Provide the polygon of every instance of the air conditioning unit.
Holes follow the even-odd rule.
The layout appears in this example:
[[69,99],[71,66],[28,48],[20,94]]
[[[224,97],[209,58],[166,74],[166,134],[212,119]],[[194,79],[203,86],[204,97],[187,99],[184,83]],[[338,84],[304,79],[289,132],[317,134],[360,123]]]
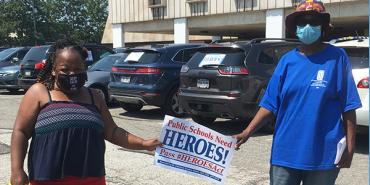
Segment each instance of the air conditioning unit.
[[167,0],[148,0],[148,7],[151,8],[165,7],[167,4]]

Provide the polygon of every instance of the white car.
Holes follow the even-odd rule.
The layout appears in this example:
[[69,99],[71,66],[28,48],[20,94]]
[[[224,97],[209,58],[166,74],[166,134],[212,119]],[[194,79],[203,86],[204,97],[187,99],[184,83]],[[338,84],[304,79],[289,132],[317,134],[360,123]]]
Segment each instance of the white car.
[[344,37],[330,42],[336,46],[341,47],[345,49],[349,57],[350,61],[352,65],[352,71],[359,95],[361,100],[362,106],[363,107],[356,110],[357,118],[357,124],[363,126],[369,126],[369,41],[368,37]]

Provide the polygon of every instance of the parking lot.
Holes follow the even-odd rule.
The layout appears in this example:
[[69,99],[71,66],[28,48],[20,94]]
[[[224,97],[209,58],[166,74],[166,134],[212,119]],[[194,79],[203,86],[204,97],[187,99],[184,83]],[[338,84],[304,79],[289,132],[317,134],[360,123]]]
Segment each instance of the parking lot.
[[[194,177],[163,169],[153,165],[154,159],[153,153],[147,152],[128,151],[114,145],[107,143],[106,153],[105,158],[107,184],[211,184],[199,178]],[[272,139],[272,135],[267,133],[259,132],[252,137],[246,144],[242,146],[241,150],[235,153],[227,179],[225,184],[265,185],[269,184],[269,158]],[[16,94],[12,94],[6,91],[0,90],[0,109],[1,113],[0,122],[0,184],[6,184],[10,176],[10,157],[9,150],[11,131],[19,104],[23,95],[22,91]],[[139,136],[146,138],[158,137],[159,135],[164,115],[159,108],[148,106],[136,113],[128,113],[119,107],[111,107],[110,111],[116,122],[119,126]],[[368,184],[368,133],[359,133],[357,139],[357,147],[351,168],[342,170],[337,181],[337,185],[362,184]],[[224,134],[230,135],[238,133],[245,127],[248,120],[238,120],[230,121],[219,119],[212,125],[207,126]],[[189,117],[184,119],[192,120]]]

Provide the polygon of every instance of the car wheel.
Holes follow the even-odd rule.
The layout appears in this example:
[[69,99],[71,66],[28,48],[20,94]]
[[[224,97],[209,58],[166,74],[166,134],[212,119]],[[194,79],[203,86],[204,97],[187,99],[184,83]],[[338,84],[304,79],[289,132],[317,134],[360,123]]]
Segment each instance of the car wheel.
[[212,124],[216,119],[217,118],[211,117],[207,117],[196,115],[192,115],[191,117],[193,121],[199,124],[203,125]]
[[125,103],[121,103],[121,107],[128,112],[134,112],[138,111],[142,109],[143,105],[137,104]]
[[171,92],[170,92],[163,108],[166,114],[177,117],[181,117],[184,116],[184,112],[180,106],[179,104],[178,89],[179,88],[174,88],[176,89],[171,90]]
[[12,93],[15,93],[19,91],[19,89],[13,89],[9,88],[9,89],[6,90],[10,92]]

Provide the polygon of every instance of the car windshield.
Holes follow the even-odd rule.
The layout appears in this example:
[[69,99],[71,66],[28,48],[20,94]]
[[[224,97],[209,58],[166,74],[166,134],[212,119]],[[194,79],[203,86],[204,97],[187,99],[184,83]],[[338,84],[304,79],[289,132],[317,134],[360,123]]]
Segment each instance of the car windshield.
[[13,53],[13,52],[17,50],[17,48],[8,48],[10,49],[6,49],[0,52],[0,60],[4,60],[5,59]]
[[125,56],[127,56],[127,54],[125,55],[113,55],[105,57],[100,60],[96,63],[91,66],[89,70],[90,71],[111,71],[112,67],[112,65],[116,63],[124,60]]
[[349,59],[352,65],[352,69],[359,69],[368,68],[369,66],[369,62],[368,58],[369,54],[369,49],[366,47],[347,47],[343,48],[345,49],[349,57]]
[[211,48],[203,49],[205,48],[200,49],[197,53],[193,55],[193,57],[189,60],[188,65],[190,68],[194,68],[210,66],[215,66],[219,65],[226,66],[239,66],[244,64],[245,58],[245,52],[242,50],[238,48],[224,47],[219,47],[217,48]]
[[29,51],[25,56],[22,63],[29,61],[40,61],[46,59],[47,55],[46,57],[47,50],[50,48],[47,46],[43,47],[32,47]]

